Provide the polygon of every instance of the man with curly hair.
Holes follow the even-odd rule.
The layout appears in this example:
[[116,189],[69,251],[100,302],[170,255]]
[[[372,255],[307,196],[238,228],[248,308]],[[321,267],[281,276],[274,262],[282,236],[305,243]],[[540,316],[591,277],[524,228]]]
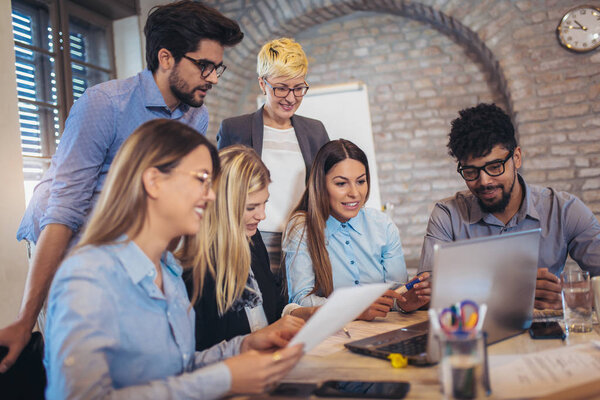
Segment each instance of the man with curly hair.
[[514,127],[508,115],[494,104],[481,104],[458,112],[460,117],[453,121],[448,144],[449,153],[458,163],[457,171],[465,181],[468,189],[436,203],[429,220],[422,250],[419,273],[433,270],[433,244],[458,240],[542,228],[535,299],[535,309],[558,309],[562,308],[560,280],[558,276],[563,269],[568,255],[592,275],[600,275],[600,223],[588,207],[574,195],[551,188],[528,185],[518,171],[522,163],[522,154],[515,137]]

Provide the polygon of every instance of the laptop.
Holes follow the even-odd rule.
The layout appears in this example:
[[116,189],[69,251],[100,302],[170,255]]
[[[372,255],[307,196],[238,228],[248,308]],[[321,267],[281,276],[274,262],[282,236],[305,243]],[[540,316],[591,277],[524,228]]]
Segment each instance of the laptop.
[[[434,262],[432,276],[432,293],[430,307],[439,311],[444,308],[466,299],[472,300],[480,304],[486,303],[488,307],[483,329],[487,334],[487,343],[490,344],[520,333],[531,325],[532,320],[539,251],[540,229],[525,231],[438,244],[434,245]],[[385,359],[391,353],[401,353],[417,363],[422,362],[426,351],[428,363],[439,360],[439,347],[437,341],[429,331],[429,320],[421,323],[345,344],[345,347],[354,352]]]

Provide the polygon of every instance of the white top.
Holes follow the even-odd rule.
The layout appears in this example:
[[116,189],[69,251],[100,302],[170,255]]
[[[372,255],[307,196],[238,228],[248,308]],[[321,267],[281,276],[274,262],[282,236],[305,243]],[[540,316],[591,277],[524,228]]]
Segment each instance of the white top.
[[264,125],[262,160],[270,171],[272,183],[269,188],[270,198],[266,205],[266,219],[260,223],[260,231],[271,232],[282,232],[286,225],[290,212],[300,199],[305,187],[306,168],[296,136],[294,128],[284,129],[277,129]]

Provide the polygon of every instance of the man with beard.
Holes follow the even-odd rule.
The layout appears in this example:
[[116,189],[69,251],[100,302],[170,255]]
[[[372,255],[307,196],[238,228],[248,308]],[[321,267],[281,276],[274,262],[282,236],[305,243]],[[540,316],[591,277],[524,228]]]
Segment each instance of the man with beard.
[[535,299],[535,307],[539,309],[558,309],[562,308],[560,280],[558,276],[564,267],[567,254],[592,275],[600,275],[600,224],[592,212],[576,196],[550,188],[528,185],[518,171],[522,162],[522,152],[515,139],[514,127],[508,115],[495,105],[479,104],[478,106],[460,111],[460,117],[453,121],[448,144],[449,152],[458,162],[457,170],[464,180],[469,190],[457,193],[436,203],[429,220],[422,250],[419,272],[431,271],[433,264],[433,248],[436,243],[542,228]]
[[[148,69],[131,78],[106,82],[88,89],[73,105],[57,150],[49,169],[35,190],[17,233],[17,240],[27,239],[31,261],[21,308],[16,321],[0,331],[0,346],[8,346],[9,352],[0,364],[0,373],[5,372],[13,364],[28,341],[49,289],[53,277],[65,253],[78,241],[80,232],[100,193],[111,163],[121,145],[136,128],[143,123],[156,118],[175,119],[192,127],[204,135],[208,125],[208,112],[203,104],[205,96],[226,68],[223,64],[224,48],[238,43],[244,38],[238,24],[214,9],[192,1],[181,1],[153,8],[150,13],[144,30],[146,41],[146,58]],[[43,331],[43,315],[39,316],[39,328]]]

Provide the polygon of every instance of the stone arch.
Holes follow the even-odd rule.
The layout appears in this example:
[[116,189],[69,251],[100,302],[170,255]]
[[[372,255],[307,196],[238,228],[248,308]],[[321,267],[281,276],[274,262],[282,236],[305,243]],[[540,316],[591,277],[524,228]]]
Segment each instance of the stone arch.
[[315,0],[307,2],[288,2],[269,0],[260,0],[238,15],[233,15],[239,22],[245,33],[245,40],[228,53],[229,73],[222,83],[223,90],[215,91],[206,103],[218,105],[211,108],[212,122],[210,132],[216,132],[219,123],[222,119],[240,113],[239,107],[218,107],[224,104],[232,104],[239,95],[244,98],[251,86],[247,82],[255,80],[255,57],[263,43],[275,37],[292,36],[303,30],[355,12],[364,11],[387,13],[421,22],[429,25],[470,50],[490,75],[489,81],[498,85],[498,89],[507,107],[507,112],[514,118],[510,93],[504,73],[498,59],[478,34],[458,19],[428,4],[407,0]]

